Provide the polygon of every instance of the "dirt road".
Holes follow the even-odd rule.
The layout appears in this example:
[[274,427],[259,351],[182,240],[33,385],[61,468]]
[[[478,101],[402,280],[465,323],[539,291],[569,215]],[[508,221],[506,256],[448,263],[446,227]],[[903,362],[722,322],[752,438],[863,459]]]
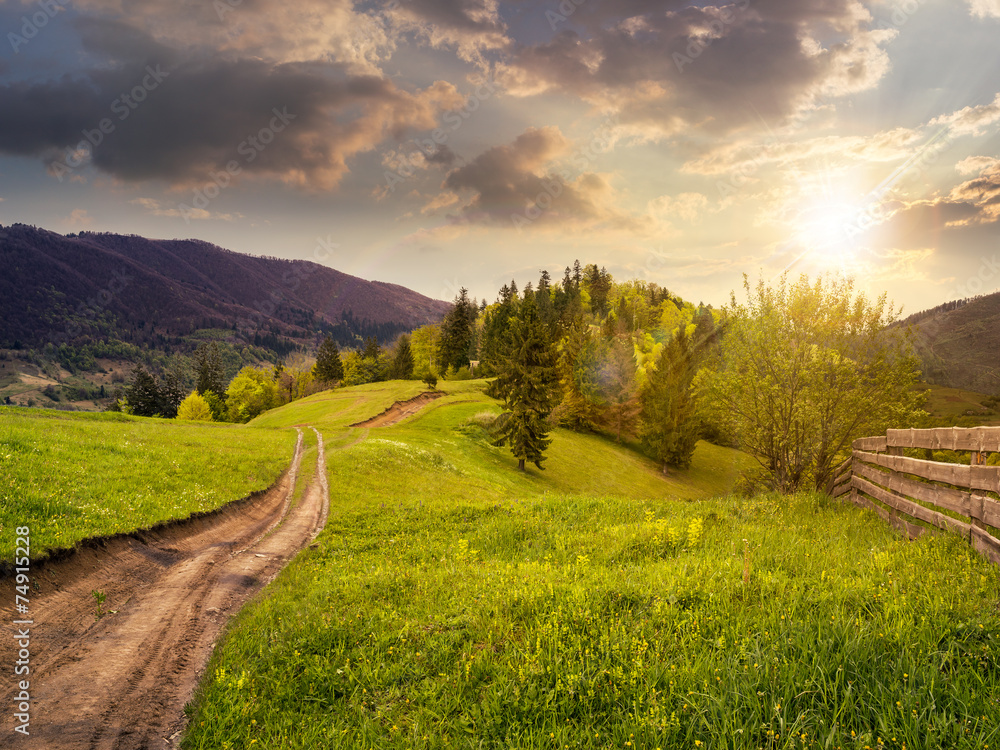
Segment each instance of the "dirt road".
[[423,409],[428,403],[444,395],[440,392],[426,392],[406,401],[398,401],[376,417],[351,425],[351,427],[369,428],[374,427],[387,427],[395,424]]
[[[29,738],[13,733],[14,677],[8,672],[0,682],[0,747],[46,750],[130,750],[174,747],[185,724],[184,705],[190,700],[215,642],[229,617],[277,575],[286,562],[313,539],[326,524],[329,502],[322,437],[316,432],[319,442],[317,463],[304,495],[293,508],[290,504],[304,450],[301,431],[291,468],[271,489],[200,519],[180,523],[163,530],[110,541],[104,547],[83,549],[65,560],[40,567],[36,575],[42,588],[31,596],[31,721]],[[0,666],[13,665],[16,654],[10,617],[0,623]],[[0,581],[0,601],[14,602],[13,580]],[[97,620],[93,590],[105,593],[104,616]]]

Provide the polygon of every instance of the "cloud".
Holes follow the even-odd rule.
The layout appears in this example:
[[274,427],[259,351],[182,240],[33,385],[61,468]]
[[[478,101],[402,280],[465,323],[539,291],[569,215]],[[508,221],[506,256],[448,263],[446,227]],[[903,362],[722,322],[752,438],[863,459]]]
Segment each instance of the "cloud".
[[460,209],[451,215],[453,220],[520,228],[529,225],[536,227],[585,228],[599,225],[618,229],[637,230],[646,222],[614,209],[614,192],[604,176],[588,171],[575,177],[557,166],[557,160],[570,154],[572,145],[557,127],[529,128],[510,144],[492,147],[470,161],[448,173],[442,188],[464,198]]
[[385,12],[397,32],[414,33],[434,48],[455,48],[462,59],[484,64],[483,51],[506,49],[511,43],[500,15],[500,4],[498,0],[390,0]]
[[768,3],[743,1],[700,7],[683,2],[619,2],[592,0],[572,16],[578,28],[562,28],[549,40],[513,49],[510,60],[497,66],[498,78],[513,95],[527,96],[556,91],[575,94],[597,107],[620,111],[624,122],[651,139],[696,130],[717,136],[763,122],[779,123],[819,105],[821,97],[839,97],[873,88],[890,67],[883,47],[897,32],[869,28],[872,18],[856,0],[777,0]]
[[678,217],[692,223],[699,219],[709,206],[709,201],[707,197],[699,193],[681,193],[675,197],[663,195],[649,201],[649,210],[655,216],[660,216],[668,218]]
[[111,69],[92,69],[85,75],[32,84],[14,82],[0,87],[0,153],[42,157],[49,163],[77,164],[77,160],[65,161],[69,152],[84,149],[94,167],[124,181],[162,180],[174,185],[204,184],[212,173],[236,161],[241,178],[263,176],[315,190],[334,188],[348,170],[347,160],[391,138],[402,138],[406,133],[435,127],[442,112],[462,106],[462,99],[452,85],[441,81],[412,93],[381,77],[353,75],[337,64],[273,64],[258,60],[230,60],[188,61],[169,69],[143,60]]
[[86,228],[92,226],[94,222],[85,209],[78,208],[72,210],[69,216],[58,220],[61,225],[71,228]]
[[100,28],[109,28],[111,38],[120,34],[115,28],[127,24],[154,39],[158,44],[186,52],[209,49],[216,55],[229,59],[250,58],[279,63],[315,61],[340,63],[354,74],[379,74],[379,64],[388,58],[395,46],[382,18],[375,14],[356,12],[352,0],[304,0],[282,5],[266,0],[214,0],[210,2],[165,3],[156,0],[74,0],[73,8],[87,14],[81,23],[96,27],[89,35],[100,36]]
[[187,221],[192,219],[199,220],[206,220],[211,219],[227,221],[234,221],[239,218],[243,218],[242,214],[212,212],[204,208],[188,207],[183,211],[175,205],[167,205],[155,199],[147,198],[137,198],[129,201],[130,204],[139,206],[151,215],[175,218],[183,218]]
[[1000,18],[1000,0],[969,0],[970,10],[973,16],[981,18],[986,18],[991,17],[996,18]]
[[992,102],[987,104],[967,107],[947,115],[941,116],[932,120],[929,125],[933,127],[938,126],[947,126],[953,136],[970,135],[979,135],[985,132],[987,127],[1000,121],[1000,93],[997,93]]

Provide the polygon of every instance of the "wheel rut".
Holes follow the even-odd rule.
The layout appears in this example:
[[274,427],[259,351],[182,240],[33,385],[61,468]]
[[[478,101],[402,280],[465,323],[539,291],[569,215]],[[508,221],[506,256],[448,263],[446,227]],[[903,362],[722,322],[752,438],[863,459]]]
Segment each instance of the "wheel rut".
[[[184,712],[225,623],[321,531],[330,513],[323,438],[317,430],[317,462],[300,501],[291,505],[304,450],[301,430],[291,467],[269,490],[254,498],[238,502],[209,515],[164,529],[112,539],[104,547],[82,549],[62,561],[42,565],[32,573],[44,586],[31,600],[31,720],[29,737],[14,733],[11,712],[5,711],[0,721],[4,747],[50,750],[128,750],[175,748],[186,723]],[[13,627],[6,617],[0,628],[0,665],[14,662]],[[0,704],[12,707],[16,692],[12,678],[0,683]],[[0,597],[13,602],[13,579],[0,581]],[[97,618],[93,590],[105,593],[104,616]]]

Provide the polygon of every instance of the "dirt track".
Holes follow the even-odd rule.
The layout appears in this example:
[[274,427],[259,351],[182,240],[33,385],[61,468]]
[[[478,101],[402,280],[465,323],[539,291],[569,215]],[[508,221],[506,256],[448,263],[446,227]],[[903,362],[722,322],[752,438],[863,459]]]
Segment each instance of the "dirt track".
[[[32,571],[42,588],[31,595],[31,737],[13,733],[14,677],[9,671],[0,682],[0,746],[46,750],[174,748],[186,721],[182,710],[191,697],[216,640],[229,617],[277,575],[286,562],[313,539],[325,525],[330,506],[322,438],[318,432],[319,444],[316,470],[300,502],[289,508],[303,451],[301,432],[292,466],[272,488],[257,497],[235,503],[214,514],[154,532],[115,539],[100,547],[83,549],[67,559]],[[10,617],[0,623],[0,665],[12,665],[17,657]],[[0,601],[14,602],[13,579],[0,581]],[[106,593],[105,616],[96,620],[94,590]]]
[[362,422],[352,424],[351,427],[367,428],[391,426],[414,414],[419,411],[431,401],[444,395],[440,392],[426,392],[406,401],[398,401],[377,416]]

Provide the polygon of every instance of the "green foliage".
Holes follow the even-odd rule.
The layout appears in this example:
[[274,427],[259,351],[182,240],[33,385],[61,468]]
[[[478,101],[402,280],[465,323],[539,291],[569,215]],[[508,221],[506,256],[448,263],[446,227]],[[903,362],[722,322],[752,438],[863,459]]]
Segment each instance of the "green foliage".
[[467,290],[463,286],[454,301],[454,305],[441,323],[439,362],[442,369],[450,367],[457,369],[468,366],[474,342],[475,326],[478,311],[473,302],[469,299]]
[[390,365],[387,355],[380,353],[377,358],[373,359],[358,352],[349,352],[344,359],[344,371],[343,386],[354,386],[383,381],[389,379]]
[[318,381],[331,384],[343,380],[345,376],[344,368],[336,342],[328,334],[318,347],[317,358],[313,373]]
[[508,353],[499,365],[499,374],[491,385],[491,395],[503,402],[505,411],[496,422],[494,446],[509,446],[518,463],[518,468],[523,471],[526,461],[531,461],[540,469],[544,451],[549,445],[547,420],[554,405],[554,388],[557,383],[555,368],[555,354],[544,326],[538,316],[533,294],[526,292],[516,317],[511,324]]
[[409,337],[405,335],[400,337],[397,343],[390,370],[390,378],[404,380],[412,378],[415,364]]
[[223,422],[227,421],[228,415],[228,409],[225,398],[225,394],[220,395],[212,391],[205,391],[202,395],[210,409],[213,421],[219,422]]
[[696,354],[683,326],[661,353],[641,395],[640,437],[644,446],[653,458],[661,462],[665,472],[668,466],[685,470],[689,466],[699,437],[699,425],[696,416],[696,404],[692,386],[697,365]]
[[174,418],[183,395],[179,379],[174,373],[167,373],[160,381],[141,365],[137,365],[133,373],[131,384],[125,390],[125,398],[128,408],[128,413],[138,416],[158,416],[168,418]]
[[226,400],[229,422],[247,422],[265,411],[278,405],[278,393],[272,369],[265,370],[248,366],[242,369],[230,383],[226,392]]
[[438,383],[438,377],[433,371],[429,371],[423,376],[422,380],[430,390],[435,390]]
[[210,391],[216,394],[224,394],[226,387],[226,370],[218,342],[214,340],[199,344],[194,354],[194,367],[196,378],[196,391],[202,395]]
[[919,371],[903,330],[889,327],[897,316],[884,295],[872,304],[863,294],[855,295],[851,281],[820,279],[812,283],[804,276],[791,286],[784,276],[774,288],[760,281],[754,289],[745,277],[746,304],[738,304],[734,293],[727,312],[730,324],[723,341],[721,371],[702,378],[702,387],[715,420],[723,424],[764,467],[772,488],[785,493],[807,486],[824,489],[837,463],[848,454],[853,438],[881,433],[888,427],[906,427],[919,416],[919,395],[913,390]]
[[180,404],[177,411],[177,418],[182,420],[201,421],[213,421],[213,412],[205,398],[196,391],[192,391]]

